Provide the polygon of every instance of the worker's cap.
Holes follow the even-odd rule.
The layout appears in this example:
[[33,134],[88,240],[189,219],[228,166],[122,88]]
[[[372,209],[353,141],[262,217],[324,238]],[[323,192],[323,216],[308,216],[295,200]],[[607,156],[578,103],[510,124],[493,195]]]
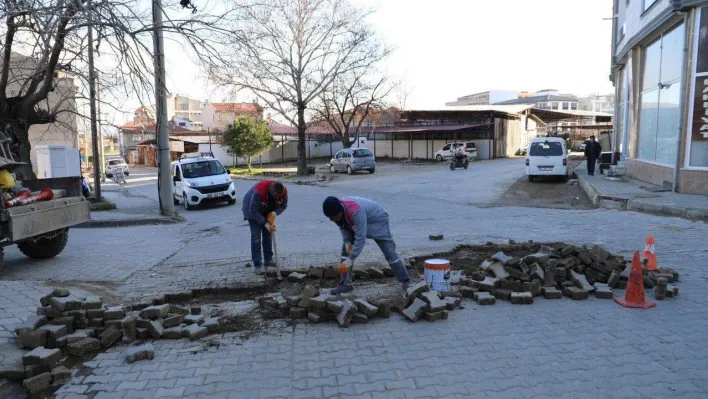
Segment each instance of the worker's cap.
[[324,200],[323,205],[323,211],[326,217],[332,217],[337,215],[343,212],[343,207],[338,198],[330,196]]

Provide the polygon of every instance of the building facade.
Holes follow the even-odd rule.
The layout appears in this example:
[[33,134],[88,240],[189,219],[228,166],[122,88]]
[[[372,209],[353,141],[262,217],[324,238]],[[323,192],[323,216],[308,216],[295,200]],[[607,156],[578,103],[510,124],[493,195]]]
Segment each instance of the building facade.
[[615,101],[615,96],[613,92],[612,94],[600,95],[591,95],[587,97],[583,97],[578,99],[579,103],[579,109],[584,111],[588,111],[606,113],[614,113]]
[[637,179],[685,193],[708,195],[708,77],[708,0],[614,0],[612,71],[610,76],[616,88],[615,121],[613,150],[626,166],[628,175]]
[[458,98],[456,101],[446,103],[446,106],[486,105],[496,104],[504,101],[516,99],[518,98],[518,92],[507,90],[493,90],[489,91],[473,94]]
[[203,109],[201,130],[211,129],[212,130],[223,130],[229,125],[233,123],[237,117],[244,116],[249,116],[255,119],[263,119],[263,109],[258,103],[244,103],[228,102],[214,103],[206,102]]

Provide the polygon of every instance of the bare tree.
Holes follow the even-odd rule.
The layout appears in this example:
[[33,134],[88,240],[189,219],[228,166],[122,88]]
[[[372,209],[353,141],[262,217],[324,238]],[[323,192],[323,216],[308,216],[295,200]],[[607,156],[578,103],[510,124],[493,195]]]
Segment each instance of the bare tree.
[[359,133],[362,126],[372,111],[379,112],[385,108],[384,100],[394,88],[389,83],[387,77],[368,77],[372,74],[368,66],[351,72],[337,77],[328,90],[323,91],[319,97],[319,104],[317,111],[319,119],[326,121],[332,129],[341,139],[344,148],[348,148],[350,144],[350,137],[352,132]]
[[[195,59],[211,63],[217,63],[230,34],[224,27],[231,11],[220,6],[213,12],[198,10],[187,0],[182,0],[182,6],[192,8],[192,13],[181,11],[178,4],[164,10],[166,17],[162,26],[156,27],[152,23],[150,2],[135,0],[1,0],[0,7],[0,40],[3,46],[0,69],[0,130],[13,139],[15,159],[28,164],[15,170],[21,179],[34,179],[30,159],[31,148],[28,131],[30,126],[59,122],[61,112],[81,117],[74,104],[77,97],[85,96],[89,72],[86,57],[88,46],[93,46],[101,56],[100,74],[106,83],[101,86],[113,88],[112,96],[106,93],[103,100],[105,105],[116,107],[128,97],[153,98],[152,33],[156,28],[162,28],[167,38],[179,41]],[[62,89],[60,84],[63,76],[74,80],[80,91]],[[87,41],[88,26],[93,26],[96,38],[92,44]]]
[[307,174],[306,130],[308,118],[313,116],[314,112],[308,110],[311,103],[316,101],[323,91],[327,90],[338,77],[365,66],[382,51],[375,43],[373,32],[365,21],[369,13],[364,10],[351,6],[347,0],[238,0],[237,39],[231,52],[232,66],[228,71],[212,70],[217,81],[230,85],[236,90],[245,90],[254,94],[268,107],[279,113],[288,121],[298,128],[298,175]]
[[396,82],[395,89],[395,93],[396,99],[398,103],[398,107],[402,110],[406,110],[408,98],[412,93],[414,89],[412,86],[410,86],[405,78],[401,78]]

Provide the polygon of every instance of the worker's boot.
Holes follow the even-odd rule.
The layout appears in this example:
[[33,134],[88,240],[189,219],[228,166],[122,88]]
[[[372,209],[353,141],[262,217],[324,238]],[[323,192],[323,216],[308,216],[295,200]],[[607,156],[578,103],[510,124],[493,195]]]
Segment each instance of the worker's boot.
[[265,274],[265,271],[263,267],[264,266],[256,265],[254,266],[254,270],[257,275],[261,275]]
[[402,283],[402,290],[405,294],[410,286],[410,280],[408,280]]
[[353,291],[353,286],[351,280],[352,271],[351,269],[344,275],[340,276],[340,280],[339,284],[336,288],[332,289],[330,293],[333,295],[337,295],[347,293]]

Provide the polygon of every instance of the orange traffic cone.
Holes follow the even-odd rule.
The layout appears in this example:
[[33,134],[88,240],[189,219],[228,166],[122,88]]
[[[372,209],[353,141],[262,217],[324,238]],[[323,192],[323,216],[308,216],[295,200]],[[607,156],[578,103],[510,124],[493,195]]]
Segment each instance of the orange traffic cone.
[[643,283],[642,268],[641,268],[639,252],[635,251],[633,258],[630,274],[625,296],[624,298],[616,298],[615,301],[625,307],[646,309],[656,306],[656,303],[648,301],[645,298]]
[[655,244],[654,235],[652,234],[646,238],[645,244],[645,248],[643,254],[643,255],[647,260],[647,268],[649,271],[653,271],[657,269],[657,261],[655,251]]

